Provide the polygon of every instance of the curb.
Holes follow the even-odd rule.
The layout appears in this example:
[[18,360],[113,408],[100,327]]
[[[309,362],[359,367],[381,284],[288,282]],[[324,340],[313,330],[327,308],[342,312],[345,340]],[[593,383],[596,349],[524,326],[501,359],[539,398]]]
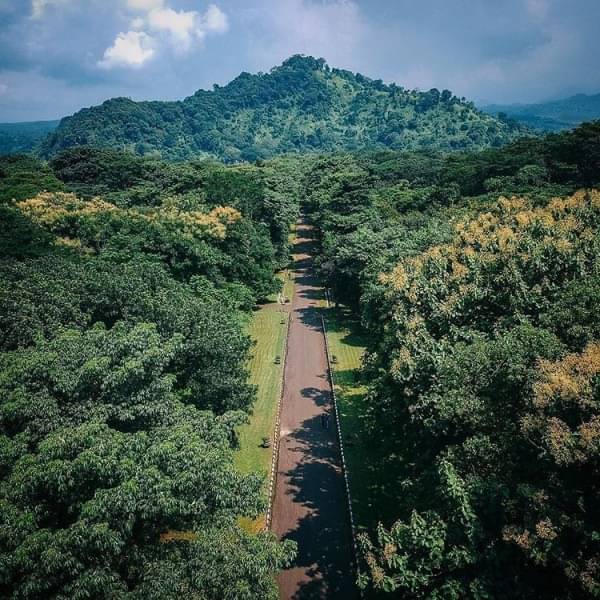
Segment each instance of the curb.
[[[351,531],[355,570],[358,578],[359,573],[358,550],[356,539],[356,530],[353,512],[349,478],[344,451],[341,426],[332,367],[331,366],[330,354],[327,336],[327,331],[324,317],[321,314],[322,329],[325,342],[325,347],[329,378],[332,391],[332,398],[335,416],[338,442],[340,451],[342,472],[344,479],[349,519]],[[363,597],[362,591],[359,587],[359,597]]]

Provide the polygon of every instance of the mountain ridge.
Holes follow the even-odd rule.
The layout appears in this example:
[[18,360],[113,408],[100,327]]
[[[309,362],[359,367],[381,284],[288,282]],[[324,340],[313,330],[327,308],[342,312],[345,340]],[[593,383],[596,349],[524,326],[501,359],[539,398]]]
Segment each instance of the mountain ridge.
[[43,137],[58,127],[60,120],[40,120],[36,121],[11,123],[0,123],[0,155],[4,154],[28,152],[32,151]]
[[594,94],[588,94],[578,93],[565,98],[545,102],[531,103],[499,104],[487,104],[480,107],[482,111],[491,114],[503,113],[510,117],[530,127],[544,131],[559,131],[575,127],[586,121],[600,119],[600,93]]
[[502,120],[478,111],[472,103],[456,97],[450,91],[433,89],[423,92],[371,79],[361,74],[329,67],[324,59],[295,55],[266,73],[252,74],[244,71],[225,86],[215,85],[212,90],[199,90],[183,100],[138,102],[122,97],[107,100],[100,105],[84,109],[62,120],[57,128],[41,143],[40,152],[45,158],[72,146],[85,145],[128,149],[138,154],[157,154],[170,159],[184,159],[196,156],[213,156],[228,162],[260,159],[291,152],[374,149],[412,149],[429,148],[445,150],[474,149],[502,145],[528,130],[509,120]]

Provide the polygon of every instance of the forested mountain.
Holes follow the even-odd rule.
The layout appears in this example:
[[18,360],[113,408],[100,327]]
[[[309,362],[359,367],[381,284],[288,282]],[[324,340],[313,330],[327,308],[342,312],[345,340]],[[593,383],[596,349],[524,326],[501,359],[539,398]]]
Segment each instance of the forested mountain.
[[59,120],[54,121],[45,121],[14,123],[0,123],[0,155],[15,153],[29,152],[45,137],[59,125]]
[[523,132],[519,125],[481,113],[470,103],[455,97],[448,90],[410,91],[394,84],[388,85],[351,72],[330,68],[322,59],[294,56],[267,74],[243,73],[227,85],[209,91],[201,90],[180,102],[137,102],[124,98],[109,99],[102,105],[83,110],[62,120],[57,130],[44,141],[40,151],[47,157],[67,148],[82,145],[127,149],[142,155],[156,153],[169,159],[182,159],[202,155],[212,155],[226,161],[253,160],[291,152],[345,150],[371,148],[414,149],[418,148],[453,149],[473,149],[502,145]]
[[578,94],[567,98],[548,102],[528,104],[512,104],[506,105],[494,104],[481,107],[482,111],[495,115],[502,113],[507,116],[535,129],[546,131],[558,131],[575,127],[586,121],[592,121],[600,118],[600,94],[590,95]]

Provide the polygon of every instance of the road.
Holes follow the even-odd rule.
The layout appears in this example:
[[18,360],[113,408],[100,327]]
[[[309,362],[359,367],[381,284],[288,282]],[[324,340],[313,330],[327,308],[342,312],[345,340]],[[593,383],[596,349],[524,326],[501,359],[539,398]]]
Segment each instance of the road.
[[[281,413],[281,434],[273,514],[272,529],[280,538],[295,540],[298,545],[298,555],[294,565],[281,573],[278,579],[280,598],[297,600],[322,598],[351,600],[357,596],[352,558],[351,536],[339,450],[337,442],[324,342],[318,306],[323,290],[312,273],[313,229],[303,221],[298,225],[294,253],[295,292],[292,307],[287,356],[284,374],[284,392]],[[321,415],[326,412],[331,415],[328,427],[324,427]]]

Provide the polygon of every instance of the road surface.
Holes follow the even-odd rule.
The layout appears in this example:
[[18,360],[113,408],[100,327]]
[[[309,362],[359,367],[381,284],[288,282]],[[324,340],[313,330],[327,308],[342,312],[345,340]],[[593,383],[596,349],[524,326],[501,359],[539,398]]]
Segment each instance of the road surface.
[[[303,221],[298,225],[294,253],[295,292],[292,307],[287,356],[284,374],[284,393],[281,412],[281,432],[272,528],[279,537],[296,541],[298,545],[298,556],[293,566],[282,572],[278,579],[281,600],[300,600],[318,598],[351,600],[357,597],[348,512],[333,410],[323,334],[317,303],[323,292],[312,272],[312,228]],[[330,413],[328,428],[323,425],[322,415]]]

